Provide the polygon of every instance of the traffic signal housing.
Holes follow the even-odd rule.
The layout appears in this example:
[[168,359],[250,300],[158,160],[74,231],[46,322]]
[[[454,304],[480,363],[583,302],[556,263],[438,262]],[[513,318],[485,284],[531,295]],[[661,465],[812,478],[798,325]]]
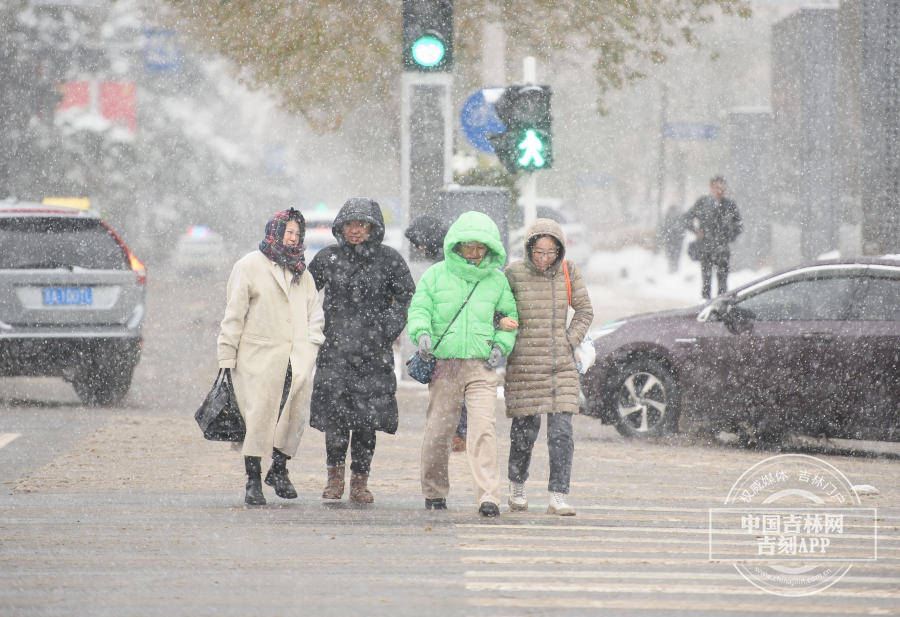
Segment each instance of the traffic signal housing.
[[487,136],[499,160],[510,173],[527,172],[551,168],[553,161],[551,103],[552,89],[548,86],[526,85],[514,85],[506,88],[494,105],[497,115],[506,128],[505,132]]
[[453,0],[403,0],[402,11],[402,57],[404,70],[425,72],[449,71],[452,65],[453,45]]

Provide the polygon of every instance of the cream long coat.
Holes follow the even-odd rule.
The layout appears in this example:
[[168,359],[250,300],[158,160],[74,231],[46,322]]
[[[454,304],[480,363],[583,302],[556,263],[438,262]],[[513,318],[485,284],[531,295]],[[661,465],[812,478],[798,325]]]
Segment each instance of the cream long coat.
[[[217,359],[220,368],[231,368],[236,397],[248,430],[241,450],[244,456],[270,457],[274,446],[288,456],[295,455],[308,415],[308,401],[318,347],[324,340],[323,332],[324,318],[321,300],[311,275],[304,271],[298,284],[291,284],[292,274],[257,250],[241,258],[233,268],[227,284],[227,302],[217,341]],[[278,413],[289,360],[292,368],[291,388],[280,419]]]
[[[579,377],[574,364],[573,350],[583,339],[593,319],[593,310],[581,273],[573,263],[568,263],[572,292],[573,317],[567,327],[568,297],[562,261],[565,257],[565,240],[560,225],[549,219],[536,219],[525,235],[525,260],[512,263],[504,270],[516,301],[520,325],[515,346],[508,359],[504,387],[507,417],[512,417],[551,413],[578,413]],[[542,235],[549,235],[557,239],[561,247],[559,258],[544,272],[538,271],[529,256],[535,238]]]

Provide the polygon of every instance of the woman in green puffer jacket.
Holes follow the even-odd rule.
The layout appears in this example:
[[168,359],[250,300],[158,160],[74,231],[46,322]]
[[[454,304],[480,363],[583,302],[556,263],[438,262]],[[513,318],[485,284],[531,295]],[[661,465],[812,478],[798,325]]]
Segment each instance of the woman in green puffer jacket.
[[486,214],[470,211],[461,215],[451,226],[444,239],[445,259],[431,266],[421,277],[409,308],[407,327],[412,341],[426,357],[432,354],[438,359],[429,390],[430,397],[422,450],[421,481],[427,509],[445,509],[449,485],[448,466],[450,441],[458,421],[461,406],[465,402],[468,412],[467,455],[473,479],[476,502],[482,515],[490,517],[499,515],[500,489],[494,407],[496,403],[498,379],[496,369],[502,358],[512,350],[516,333],[494,329],[494,316],[497,312],[517,320],[516,305],[506,278],[499,268],[505,264],[506,254],[496,225]]

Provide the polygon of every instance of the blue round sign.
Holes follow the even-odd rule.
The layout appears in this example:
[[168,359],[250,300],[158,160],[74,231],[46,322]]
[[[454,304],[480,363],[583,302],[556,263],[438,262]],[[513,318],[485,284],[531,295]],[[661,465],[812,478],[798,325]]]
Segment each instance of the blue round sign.
[[479,90],[467,99],[461,111],[460,120],[464,135],[474,148],[486,153],[493,153],[493,149],[486,136],[487,134],[505,132],[505,126],[497,115],[492,102],[487,101],[484,94],[484,90]]

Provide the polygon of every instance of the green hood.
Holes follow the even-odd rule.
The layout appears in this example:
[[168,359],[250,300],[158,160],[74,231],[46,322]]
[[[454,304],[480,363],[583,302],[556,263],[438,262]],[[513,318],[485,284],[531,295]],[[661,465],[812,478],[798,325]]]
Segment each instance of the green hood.
[[[492,271],[503,267],[506,261],[506,252],[501,241],[499,230],[493,220],[485,214],[475,211],[469,211],[460,215],[450,227],[444,239],[444,254],[447,265],[453,273],[468,281],[482,280]],[[483,243],[489,248],[485,257],[477,267],[466,262],[466,260],[454,250],[456,243],[474,241]]]

